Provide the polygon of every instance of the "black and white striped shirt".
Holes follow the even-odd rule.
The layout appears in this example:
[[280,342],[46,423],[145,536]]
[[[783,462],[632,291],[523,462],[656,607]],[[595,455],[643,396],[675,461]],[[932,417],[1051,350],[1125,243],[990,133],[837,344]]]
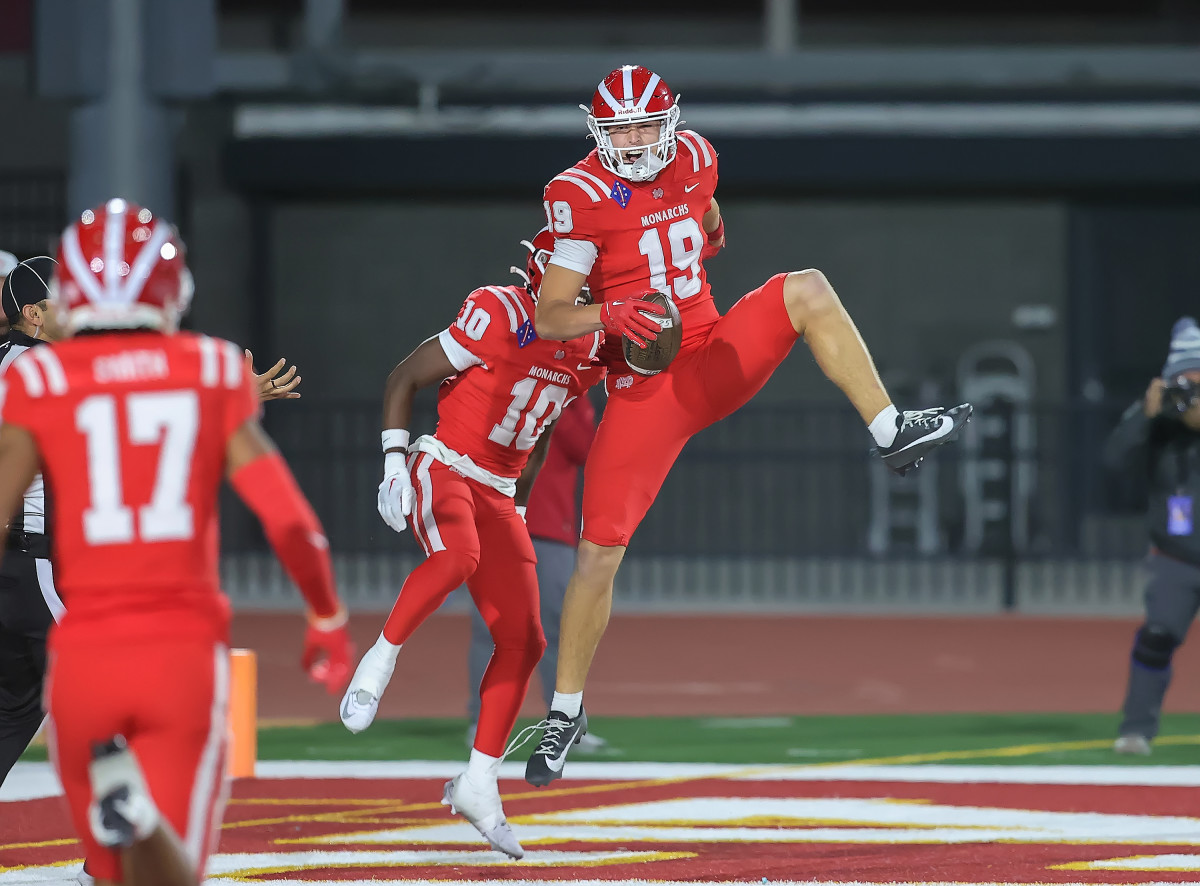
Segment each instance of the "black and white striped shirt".
[[[25,494],[22,514],[14,518],[11,525],[12,529],[41,534],[46,534],[46,502],[42,475],[38,474]],[[46,343],[12,328],[0,345],[0,379],[5,375],[15,359],[31,347]]]

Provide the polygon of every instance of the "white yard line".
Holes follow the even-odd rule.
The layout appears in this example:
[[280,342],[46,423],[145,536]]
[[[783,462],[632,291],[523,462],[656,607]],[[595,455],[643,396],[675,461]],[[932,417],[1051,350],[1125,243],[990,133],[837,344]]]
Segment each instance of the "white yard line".
[[[755,781],[825,781],[944,783],[977,783],[1200,787],[1200,766],[1090,766],[880,765],[748,765],[620,762],[571,762],[563,780],[630,780],[719,777]],[[256,776],[266,779],[385,779],[450,778],[462,771],[465,763],[452,761],[259,761]],[[0,803],[55,796],[62,792],[50,763],[18,763],[0,790]],[[501,777],[518,780],[524,776],[524,762],[506,762],[501,769]]]

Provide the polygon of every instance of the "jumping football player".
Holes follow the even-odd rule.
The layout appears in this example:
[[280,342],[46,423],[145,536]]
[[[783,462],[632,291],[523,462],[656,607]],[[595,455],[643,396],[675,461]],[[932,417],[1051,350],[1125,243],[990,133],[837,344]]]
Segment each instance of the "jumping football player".
[[[581,700],[587,673],[609,618],[614,578],[630,541],[684,444],[697,432],[736,410],[758,391],[801,337],[824,372],[843,392],[863,418],[887,467],[903,474],[934,448],[952,439],[971,415],[970,405],[900,413],[891,402],[860,334],[824,274],[812,269],[777,275],[742,298],[722,317],[715,308],[703,264],[725,245],[724,224],[716,198],[717,152],[696,132],[678,129],[680,110],[676,97],[659,76],[641,66],[625,66],[608,74],[596,89],[586,120],[597,147],[584,159],[548,182],[543,203],[556,242],[539,291],[534,328],[545,338],[572,338],[603,329],[608,335],[601,356],[608,367],[608,403],[584,471],[582,542],[564,602],[555,696],[542,738],[528,761],[526,779],[542,786],[560,777],[568,750],[587,729]],[[650,376],[634,372],[622,355],[622,336],[639,345],[656,339],[665,307],[640,300],[654,290],[672,297],[682,317],[683,338],[680,353],[665,371]],[[578,306],[575,299],[586,280],[596,303]]]

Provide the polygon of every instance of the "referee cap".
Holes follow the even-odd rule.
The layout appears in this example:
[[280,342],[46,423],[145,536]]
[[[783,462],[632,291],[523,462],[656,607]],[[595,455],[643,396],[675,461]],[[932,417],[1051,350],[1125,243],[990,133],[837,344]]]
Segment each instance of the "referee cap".
[[50,297],[49,288],[56,264],[55,260],[48,256],[38,256],[18,263],[6,276],[0,298],[6,316],[11,323],[20,317],[22,308],[26,305],[36,305]]

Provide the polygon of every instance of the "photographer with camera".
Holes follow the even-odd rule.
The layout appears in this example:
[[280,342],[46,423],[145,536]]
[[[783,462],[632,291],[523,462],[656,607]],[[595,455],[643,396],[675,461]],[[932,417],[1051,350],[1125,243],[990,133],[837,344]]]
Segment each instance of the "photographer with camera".
[[1158,730],[1162,702],[1170,681],[1172,658],[1200,607],[1200,538],[1196,525],[1196,506],[1200,498],[1200,329],[1192,317],[1182,317],[1173,327],[1169,354],[1160,377],[1152,380],[1143,399],[1129,407],[1105,444],[1105,467],[1136,487],[1137,498],[1146,508],[1151,548],[1147,563],[1149,575],[1144,598],[1145,620],[1135,635],[1121,726],[1113,749],[1120,754],[1148,755]]

